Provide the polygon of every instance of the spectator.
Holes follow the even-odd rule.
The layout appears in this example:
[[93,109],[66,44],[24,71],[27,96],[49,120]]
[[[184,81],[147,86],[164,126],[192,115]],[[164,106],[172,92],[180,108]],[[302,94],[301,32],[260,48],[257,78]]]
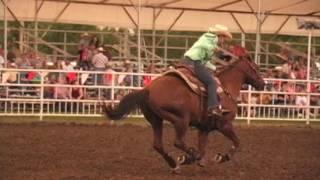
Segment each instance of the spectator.
[[[69,97],[72,99],[82,99],[84,98],[84,94],[83,89],[82,87],[77,87],[71,86],[73,87],[69,88]],[[75,80],[71,82],[71,85],[75,85],[76,86],[80,85],[79,80]]]
[[285,45],[281,45],[281,47],[280,51],[277,55],[283,63],[281,67],[280,71],[282,75],[280,76],[285,77],[290,77],[294,78],[294,74],[291,72],[294,70],[293,61],[293,56],[289,48],[290,48],[288,43],[283,44]]
[[[84,99],[85,92],[84,88],[80,87],[74,87],[80,85],[80,80],[75,80],[70,84],[72,85],[69,89],[69,97],[72,99],[77,100]],[[81,102],[79,102],[75,101],[77,102],[72,102],[73,105],[70,107],[67,106],[67,108],[68,108],[74,112],[82,112],[83,106]]]
[[[263,75],[263,78],[274,78],[274,73],[272,69],[268,69]],[[275,88],[273,83],[272,82],[268,82],[268,80],[265,85],[265,89],[269,91],[274,91]]]
[[91,52],[88,47],[85,47],[79,50],[79,67],[83,70],[90,70],[90,56]]
[[69,60],[65,60],[67,61],[62,61],[62,63],[61,61],[62,69],[68,71],[73,71],[74,69],[74,67]]
[[[44,98],[45,98],[49,99],[54,98],[55,88],[50,86],[49,88],[49,86],[45,86],[44,89]],[[55,74],[49,74],[48,74],[46,79],[45,77],[45,84],[56,84],[56,78]]]
[[15,59],[15,62],[17,66],[17,68],[22,69],[32,69],[32,66],[30,62],[27,57],[27,54],[23,53],[23,54]]
[[[156,76],[144,75],[143,78],[143,86],[146,86],[150,84],[155,77]],[[147,71],[145,72],[149,73],[154,74],[152,73],[157,73],[156,71],[156,67],[154,63],[152,62],[147,69]]]
[[89,59],[89,49],[90,41],[90,37],[88,33],[83,33],[80,38],[78,49],[79,57],[79,66],[83,68],[84,70],[88,70],[88,65],[87,63]]
[[[99,48],[95,50],[95,55],[93,56],[92,63],[95,71],[105,71],[108,64],[108,58],[103,54],[104,50],[102,47],[99,47]],[[103,83],[103,74],[96,74],[95,79],[97,85],[102,85]]]
[[14,63],[17,56],[17,52],[18,53],[15,49],[13,50],[9,51],[8,50],[7,57],[8,62],[6,63]]
[[[4,72],[2,75],[2,83],[17,83],[18,72],[14,71],[6,71],[8,72]],[[16,69],[17,67],[15,63],[8,63],[7,67],[9,68]]]
[[84,48],[89,48],[90,43],[90,39],[91,39],[88,33],[83,33],[80,38],[81,38],[79,44],[79,50],[83,49]]
[[[302,107],[307,105],[307,99],[306,95],[304,95],[300,94],[296,96],[295,103],[296,105]],[[296,86],[297,92],[298,93],[303,93],[304,91],[304,86],[299,84]]]
[[273,103],[272,102],[272,95],[271,94],[263,93],[265,94],[261,94],[258,102],[260,104],[264,104],[265,105]]
[[38,55],[34,52],[28,52],[27,54],[27,58],[30,63],[32,67],[34,67],[38,64],[43,64],[42,59],[41,60],[39,56],[36,56]]
[[[286,104],[286,99],[285,94],[277,94],[275,100],[274,104],[275,103],[277,105],[282,105]],[[279,87],[278,91],[283,92],[285,92],[286,91],[287,85],[289,83],[285,82],[281,82],[280,85],[280,89]]]
[[294,104],[295,99],[295,95],[293,95],[296,91],[295,84],[291,82],[288,82],[286,89],[285,89],[282,91],[289,93],[285,96],[287,103],[288,104]]
[[[119,77],[115,74],[113,73],[117,72],[113,70],[110,65],[107,65],[106,74],[104,74],[104,84],[108,86],[117,85],[117,77]],[[111,93],[111,89],[109,88],[107,88],[103,90],[104,96],[107,99],[111,99],[112,94]]]
[[292,68],[292,62],[290,61],[285,61],[284,64],[283,64],[281,69],[282,73],[286,75],[291,76]]
[[100,46],[100,42],[97,36],[95,35],[93,35],[90,39],[89,45],[90,49],[95,49],[99,47]]
[[298,66],[297,70],[297,74],[296,75],[297,79],[306,79],[307,77],[307,70],[306,63],[305,65],[306,60],[302,58],[301,57],[297,63],[297,68]]
[[112,85],[112,81],[114,81],[114,85],[116,85],[117,81],[116,75],[113,73],[117,72],[113,70],[110,65],[107,65],[106,68],[106,73],[104,77],[105,77],[104,80],[104,84],[108,86],[111,86]]
[[61,76],[58,78],[57,87],[55,87],[54,94],[54,98],[57,99],[70,99],[69,92],[69,88],[67,87],[63,87],[58,85],[66,85],[66,78],[65,76]]
[[[63,61],[62,64],[62,69],[68,71],[75,71],[75,66],[77,66],[69,61]],[[67,72],[66,74],[67,82],[70,83],[76,80],[77,80],[77,73],[75,72]]]
[[[129,74],[123,74],[119,75],[118,81],[119,85],[128,86],[133,86],[133,75]],[[131,73],[133,73],[133,67],[130,60],[126,60],[123,65],[123,69],[122,72]]]
[[[295,103],[299,108],[298,109],[298,118],[302,118],[305,113],[305,111],[304,106],[305,108],[308,104],[308,100],[306,95],[300,95],[300,94],[296,96]],[[296,86],[297,92],[299,93],[303,93],[305,88],[303,85],[300,84]]]
[[40,83],[41,81],[41,77],[39,73],[35,71],[31,71],[26,74],[26,78],[28,81],[28,82],[36,84],[36,83]]
[[104,51],[105,49],[104,54],[108,59],[110,62],[112,59],[112,55],[109,49],[107,48],[109,47],[104,46]]
[[283,60],[288,62],[292,62],[294,59],[293,53],[290,50],[290,45],[288,42],[283,45],[281,47],[280,53],[277,54],[277,56],[281,58]]

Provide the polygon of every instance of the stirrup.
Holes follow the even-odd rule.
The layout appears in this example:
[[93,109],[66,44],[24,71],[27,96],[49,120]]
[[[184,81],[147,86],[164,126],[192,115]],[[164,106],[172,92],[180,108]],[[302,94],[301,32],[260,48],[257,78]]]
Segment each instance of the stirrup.
[[221,117],[230,113],[231,111],[229,109],[225,109],[220,106],[217,107],[213,108],[210,108],[208,111],[208,117],[216,116],[220,118]]
[[221,109],[222,116],[223,115],[225,115],[230,113],[231,111],[228,109]]
[[218,117],[222,117],[223,114],[222,113],[221,109],[217,108],[213,108],[213,109],[208,110],[208,117],[217,116]]

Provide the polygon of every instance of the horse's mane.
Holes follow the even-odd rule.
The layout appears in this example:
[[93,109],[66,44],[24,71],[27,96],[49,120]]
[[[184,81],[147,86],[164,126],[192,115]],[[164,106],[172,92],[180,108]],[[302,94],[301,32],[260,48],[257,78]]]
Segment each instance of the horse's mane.
[[228,64],[230,65],[224,66],[217,71],[216,74],[218,76],[222,74],[224,72],[229,70],[234,67],[234,66],[240,62],[245,60],[250,61],[252,61],[252,59],[247,50],[243,47],[239,45],[235,45],[231,48],[231,52],[235,58],[234,58],[231,60],[232,62]]

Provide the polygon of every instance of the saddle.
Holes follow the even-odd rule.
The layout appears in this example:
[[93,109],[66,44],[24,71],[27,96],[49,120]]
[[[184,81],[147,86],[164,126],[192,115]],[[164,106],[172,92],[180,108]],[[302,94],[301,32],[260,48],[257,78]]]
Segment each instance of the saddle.
[[[172,75],[180,77],[188,86],[193,92],[200,96],[207,96],[207,91],[206,87],[195,75],[194,69],[190,66],[185,64],[180,64],[174,67],[176,68],[165,72],[163,75]],[[217,87],[217,91],[218,95],[224,92],[221,83],[219,79],[215,77],[214,80],[216,81]]]

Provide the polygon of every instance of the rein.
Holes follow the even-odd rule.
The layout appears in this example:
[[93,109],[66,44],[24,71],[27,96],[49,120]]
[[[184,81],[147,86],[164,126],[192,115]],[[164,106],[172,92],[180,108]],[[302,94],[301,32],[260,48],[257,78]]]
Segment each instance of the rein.
[[[249,64],[250,68],[254,70],[256,72],[257,72],[256,68],[253,66],[251,62],[247,62],[245,63]],[[239,69],[244,73],[249,76],[251,75],[247,72],[248,71],[241,69],[243,68],[238,67],[238,69]],[[249,60],[244,60],[247,61]]]

